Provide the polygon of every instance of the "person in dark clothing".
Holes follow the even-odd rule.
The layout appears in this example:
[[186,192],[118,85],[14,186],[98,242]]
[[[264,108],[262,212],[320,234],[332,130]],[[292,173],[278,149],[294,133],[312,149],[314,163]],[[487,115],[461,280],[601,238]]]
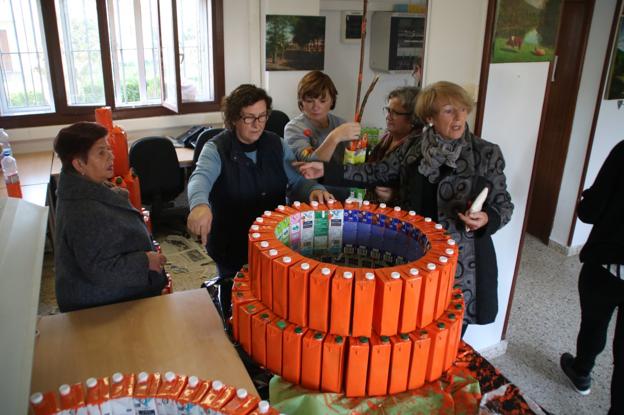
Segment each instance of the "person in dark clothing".
[[611,386],[611,402],[610,415],[624,414],[624,240],[622,236],[624,232],[624,140],[613,148],[601,168],[592,186],[584,191],[577,208],[577,213],[580,220],[593,226],[588,239],[580,253],[580,260],[583,264],[578,283],[581,311],[581,324],[577,339],[576,356],[566,353],[561,356],[560,365],[575,389],[583,395],[590,394],[591,374],[596,358],[605,347],[608,326],[613,314],[617,309],[617,318],[613,346],[614,368]]
[[88,122],[79,122],[61,130],[54,141],[54,149],[62,163],[57,195],[55,246],[56,294],[60,311],[64,312],[141,298],[160,294],[167,281],[162,269],[167,258],[155,251],[150,236],[143,220],[143,215],[130,204],[126,190],[112,186],[108,180],[113,176],[113,155],[107,141],[108,130],[99,124]]
[[223,100],[222,108],[226,129],[206,144],[202,150],[195,169],[189,180],[188,193],[190,212],[187,222],[189,230],[200,237],[209,254],[215,261],[220,277],[230,279],[247,261],[247,233],[255,218],[267,210],[273,210],[286,201],[287,188],[295,198],[323,202],[332,197],[322,186],[313,181],[305,179],[290,165],[295,158],[291,150],[281,137],[264,130],[271,108],[272,99],[264,90],[253,85],[245,84],[237,88]]

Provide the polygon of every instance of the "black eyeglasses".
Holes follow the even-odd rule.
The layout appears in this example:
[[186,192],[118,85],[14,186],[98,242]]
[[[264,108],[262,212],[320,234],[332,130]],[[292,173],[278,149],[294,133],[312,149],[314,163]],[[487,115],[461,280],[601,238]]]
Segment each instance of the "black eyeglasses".
[[258,122],[262,124],[266,123],[269,117],[270,113],[271,112],[267,112],[265,113],[258,115],[260,116],[246,115],[241,115],[241,118],[245,124],[250,125],[257,121]]
[[392,118],[394,118],[398,116],[410,116],[413,114],[410,112],[398,112],[386,106],[387,107],[383,107],[383,111],[386,116],[388,116],[388,115]]

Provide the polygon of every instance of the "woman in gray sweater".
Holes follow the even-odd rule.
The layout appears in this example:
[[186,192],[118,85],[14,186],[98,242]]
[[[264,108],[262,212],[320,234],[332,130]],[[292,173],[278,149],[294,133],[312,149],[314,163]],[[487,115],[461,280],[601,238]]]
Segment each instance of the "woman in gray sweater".
[[163,255],[155,252],[141,213],[131,206],[126,191],[111,186],[108,181],[113,175],[113,155],[107,141],[107,129],[96,123],[79,122],[61,130],[54,141],[54,149],[62,163],[57,195],[55,247],[56,294],[60,311],[64,312],[151,296],[160,294],[167,281],[161,269],[167,259]]

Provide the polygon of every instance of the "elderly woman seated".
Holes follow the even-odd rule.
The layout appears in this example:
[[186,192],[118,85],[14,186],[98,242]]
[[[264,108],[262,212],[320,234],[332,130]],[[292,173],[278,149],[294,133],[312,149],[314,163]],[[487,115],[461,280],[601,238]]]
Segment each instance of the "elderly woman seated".
[[61,130],[54,141],[54,149],[62,163],[57,196],[55,247],[56,295],[60,310],[64,312],[141,298],[160,294],[166,283],[162,267],[167,259],[155,251],[141,213],[131,206],[126,191],[110,186],[108,181],[113,175],[113,155],[107,141],[107,129],[96,123],[79,122]]

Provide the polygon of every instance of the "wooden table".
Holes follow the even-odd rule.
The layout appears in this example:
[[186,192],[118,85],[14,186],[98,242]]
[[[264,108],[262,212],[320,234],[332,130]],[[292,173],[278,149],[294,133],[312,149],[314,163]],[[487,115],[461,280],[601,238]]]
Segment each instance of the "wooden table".
[[[40,184],[48,184],[50,180],[50,173],[52,165],[52,152],[49,151],[17,154],[13,155],[16,159],[21,186]],[[0,169],[0,188],[5,189],[6,187],[2,172]]]
[[143,371],[164,373],[169,370],[210,380],[219,379],[232,386],[243,387],[257,395],[255,388],[235,350],[224,332],[221,321],[205,288],[51,316],[42,317],[38,323],[39,334],[35,341],[34,361],[32,371],[31,392],[54,390],[64,383],[84,382],[88,377],[109,376],[118,371],[125,373]]
[[[37,205],[42,206],[46,206],[48,191],[48,183],[42,184],[22,185],[22,199]],[[0,197],[8,197],[6,187],[2,187],[0,190]]]

